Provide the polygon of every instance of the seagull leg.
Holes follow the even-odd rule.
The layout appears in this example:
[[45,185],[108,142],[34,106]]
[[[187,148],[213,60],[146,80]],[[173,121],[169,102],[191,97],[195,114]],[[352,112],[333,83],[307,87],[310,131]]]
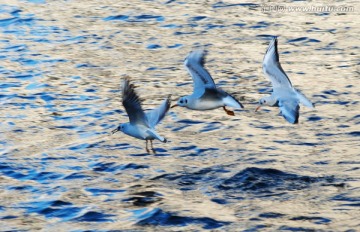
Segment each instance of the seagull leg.
[[223,106],[224,111],[228,114],[228,115],[233,116],[235,115],[234,111],[232,111],[225,108],[227,107]]
[[151,151],[152,150],[154,154],[156,154],[155,149],[153,147],[153,140],[150,140],[151,147]]
[[146,150],[149,155],[150,153],[150,151],[148,147],[148,140],[146,140]]

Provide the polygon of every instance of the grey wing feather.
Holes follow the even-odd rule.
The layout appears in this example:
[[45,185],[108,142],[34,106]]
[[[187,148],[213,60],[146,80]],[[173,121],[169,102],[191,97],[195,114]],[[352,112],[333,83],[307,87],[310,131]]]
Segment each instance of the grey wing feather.
[[293,124],[297,124],[298,122],[299,114],[299,110],[300,108],[298,103],[295,99],[293,100],[287,100],[283,101],[281,100],[279,101],[279,105],[281,112],[281,113],[285,119],[289,122]]
[[134,89],[135,88],[133,84],[130,84],[130,82],[129,78],[125,78],[123,83],[122,96],[122,102],[125,109],[128,115],[130,123],[134,125],[135,124],[142,124],[148,126],[147,120],[144,112],[141,105],[141,101],[139,97],[136,93]]
[[296,94],[300,102],[301,103],[305,106],[310,108],[314,108],[314,104],[308,99],[306,97],[300,90],[296,89],[295,90]]
[[211,76],[205,68],[204,69],[206,51],[204,50],[196,50],[189,53],[184,62],[185,66],[192,78],[194,83],[194,93],[201,95],[205,92],[205,88],[210,89],[215,89],[216,87],[214,81]]
[[149,123],[149,126],[153,128],[163,119],[170,108],[171,100],[171,95],[169,95],[158,108],[152,110],[146,113],[147,118]]
[[271,81],[274,88],[279,87],[287,87],[291,89],[292,85],[288,77],[285,72],[281,66],[279,59],[279,57],[277,45],[277,39],[275,36],[270,43],[263,60],[263,70],[270,80]]

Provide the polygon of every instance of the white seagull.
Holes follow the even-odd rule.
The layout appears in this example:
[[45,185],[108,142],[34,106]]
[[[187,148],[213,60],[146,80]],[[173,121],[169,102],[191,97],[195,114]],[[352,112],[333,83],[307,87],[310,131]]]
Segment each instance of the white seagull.
[[310,108],[314,108],[313,103],[309,100],[298,90],[293,87],[288,77],[285,72],[282,68],[279,61],[279,56],[277,46],[277,37],[274,37],[270,43],[265,55],[263,62],[263,69],[264,73],[270,80],[272,84],[273,90],[271,96],[265,97],[260,99],[259,104],[255,111],[256,112],[262,105],[275,106],[281,107],[280,108],[281,113],[286,120],[291,123],[294,124],[298,123],[299,113],[299,102],[306,106]]
[[148,146],[148,140],[151,144],[151,150],[155,153],[152,142],[155,139],[165,143],[168,141],[165,138],[157,134],[155,127],[165,116],[170,107],[171,100],[169,95],[158,108],[152,110],[145,113],[144,112],[141,105],[141,101],[134,89],[135,88],[133,84],[130,84],[130,80],[126,77],[123,82],[122,97],[122,103],[128,115],[130,122],[121,124],[114,130],[113,129],[112,134],[121,131],[128,135],[139,139],[146,140],[146,151],[150,153]]
[[206,51],[202,50],[196,50],[191,52],[190,52],[184,62],[186,68],[190,74],[193,80],[193,93],[190,95],[182,97],[177,101],[177,104],[173,105],[171,108],[178,106],[184,107],[195,110],[210,110],[222,107],[228,115],[234,116],[234,112],[225,108],[228,106],[236,109],[243,108],[243,105],[232,96],[224,91],[216,87],[215,83],[211,76],[208,72],[204,67],[205,60],[204,59]]

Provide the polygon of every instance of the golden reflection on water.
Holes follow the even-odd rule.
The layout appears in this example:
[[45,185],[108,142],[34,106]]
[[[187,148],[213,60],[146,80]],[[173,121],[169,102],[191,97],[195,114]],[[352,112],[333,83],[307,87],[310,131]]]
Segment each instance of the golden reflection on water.
[[[359,211],[354,207],[340,207],[338,202],[329,200],[332,196],[352,190],[349,194],[355,198],[360,196],[355,192],[359,186],[359,138],[348,133],[359,131],[359,46],[358,42],[359,24],[355,13],[320,15],[313,13],[264,13],[257,7],[239,6],[214,8],[215,1],[200,3],[193,1],[187,3],[158,1],[52,1],[41,4],[10,0],[4,4],[18,7],[24,15],[34,14],[36,25],[59,28],[59,33],[31,34],[31,27],[26,27],[25,35],[1,34],[1,39],[28,46],[25,53],[13,51],[6,54],[8,59],[1,59],[1,66],[8,70],[41,72],[41,76],[21,81],[21,87],[10,88],[12,92],[26,97],[48,92],[54,99],[49,103],[38,97],[24,109],[6,104],[15,102],[21,104],[29,101],[21,97],[0,103],[6,106],[1,109],[3,117],[1,139],[7,141],[2,150],[14,165],[49,171],[66,175],[78,172],[87,177],[70,180],[62,179],[47,183],[0,176],[0,190],[1,205],[7,207],[0,216],[12,215],[19,217],[0,223],[5,230],[44,230],[129,229],[149,229],[134,225],[133,212],[134,206],[121,200],[134,193],[144,191],[161,192],[161,200],[148,208],[158,207],[165,211],[188,217],[205,217],[233,223],[222,227],[231,230],[251,228],[259,222],[250,219],[264,212],[275,212],[287,216],[280,218],[263,218],[268,230],[274,230],[286,225],[323,230],[344,230],[358,227]],[[235,117],[228,117],[221,109],[203,112],[174,108],[158,127],[158,131],[171,142],[164,144],[155,142],[155,147],[165,149],[159,156],[133,156],[144,152],[145,142],[120,134],[109,136],[109,132],[119,123],[128,120],[121,104],[119,89],[122,75],[129,75],[138,87],[137,91],[145,99],[144,108],[150,109],[157,106],[165,96],[172,93],[174,101],[192,91],[191,79],[182,63],[188,52],[195,46],[205,46],[209,50],[206,66],[216,82],[225,90],[234,94],[244,105],[246,109],[237,111]],[[223,178],[229,178],[247,167],[274,168],[285,172],[311,176],[335,176],[347,184],[348,188],[336,188],[332,186],[316,186],[291,193],[285,198],[259,198],[239,192],[243,199],[226,204],[218,204],[210,200],[214,197],[224,197],[224,193],[205,183],[190,191],[184,191],[170,181],[152,178],[165,173],[189,173],[223,164],[229,172],[218,174]],[[272,107],[254,114],[257,101],[263,96],[258,89],[270,89],[270,84],[263,75],[261,65],[268,41],[260,35],[279,35],[280,59],[293,84],[304,92],[316,105],[315,111],[301,107],[300,125],[291,125],[278,115],[278,109]],[[36,213],[24,214],[24,209],[17,207],[25,202],[55,200],[86,206],[84,211],[99,211],[114,215],[115,221],[98,224],[47,218]],[[95,172],[91,166],[100,162],[145,165],[149,168],[110,172]],[[164,21],[149,20],[143,22],[107,21],[103,18],[116,15],[155,15],[164,17]],[[29,67],[13,60],[19,56],[33,57],[32,53],[67,61],[51,63],[42,62]],[[332,220],[326,224],[289,219],[301,215],[319,215]],[[121,189],[125,191],[109,195],[92,195],[88,188]],[[40,190],[16,192],[7,187],[30,185]],[[303,37],[315,39],[321,42],[291,43],[286,41]],[[179,120],[201,121],[176,132],[172,130],[185,124]],[[25,88],[34,82],[47,85],[42,90]],[[190,224],[179,229],[193,230],[203,229],[201,224]],[[101,144],[83,149],[68,149],[82,144]],[[212,121],[218,129],[200,133]],[[188,19],[198,16],[207,17],[194,23]],[[129,144],[129,149],[119,149],[119,143]],[[173,148],[197,146],[192,151]],[[152,44],[161,45],[160,49],[147,49]],[[69,120],[53,120],[57,114]],[[33,42],[44,37],[51,42]],[[71,111],[72,108],[88,108],[84,111]],[[43,161],[43,157],[52,157],[51,163]],[[200,149],[206,149],[198,155],[190,155]],[[8,81],[7,76],[0,74],[2,82]],[[336,90],[336,94],[323,94],[329,90]],[[345,1],[344,4],[354,5],[359,3]],[[14,133],[14,129],[22,129],[23,133]],[[60,128],[75,125],[74,129]],[[209,24],[220,26],[209,29]],[[322,120],[309,120],[313,116]],[[179,48],[168,48],[177,44]],[[169,231],[178,229],[166,227]],[[97,91],[86,92],[89,88]],[[1,19],[10,17],[4,14]]]

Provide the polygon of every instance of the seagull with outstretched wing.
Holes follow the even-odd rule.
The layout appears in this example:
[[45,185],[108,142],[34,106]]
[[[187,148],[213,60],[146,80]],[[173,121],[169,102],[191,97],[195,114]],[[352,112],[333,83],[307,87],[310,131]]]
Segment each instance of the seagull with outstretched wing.
[[189,53],[184,62],[185,67],[191,76],[193,80],[193,93],[190,95],[182,97],[178,100],[176,104],[171,107],[172,108],[176,106],[187,107],[185,108],[196,110],[210,110],[222,107],[228,115],[234,115],[234,112],[225,107],[228,106],[237,109],[244,108],[242,104],[232,96],[224,91],[216,87],[215,83],[211,76],[208,72],[204,67],[205,60],[205,56],[206,52],[203,50],[196,50]]
[[150,111],[145,113],[142,108],[140,99],[135,90],[134,84],[130,84],[129,78],[125,78],[123,83],[122,96],[122,102],[125,109],[127,113],[129,118],[129,122],[127,123],[120,124],[116,129],[112,131],[112,135],[113,134],[120,131],[128,135],[139,139],[146,140],[146,151],[150,153],[148,146],[148,141],[150,141],[152,151],[155,153],[153,146],[153,140],[156,139],[162,142],[168,142],[165,138],[157,134],[155,130],[155,126],[164,118],[170,107],[171,101],[170,96],[167,97],[159,107]]
[[265,74],[270,80],[273,87],[273,91],[271,95],[260,99],[259,104],[255,111],[257,111],[262,105],[275,106],[281,107],[280,108],[281,113],[286,120],[291,123],[294,124],[298,123],[299,113],[299,102],[306,106],[310,108],[314,108],[314,105],[301,92],[293,87],[290,80],[281,66],[279,59],[277,44],[277,37],[274,37],[271,41],[265,55],[263,62],[263,70]]

